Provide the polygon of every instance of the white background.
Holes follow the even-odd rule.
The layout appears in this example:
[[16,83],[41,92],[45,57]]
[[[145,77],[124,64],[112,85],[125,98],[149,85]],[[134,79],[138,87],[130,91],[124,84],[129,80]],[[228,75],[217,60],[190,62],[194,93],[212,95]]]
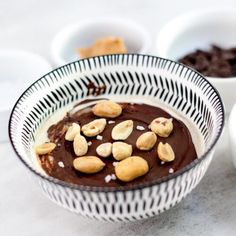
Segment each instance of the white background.
[[[228,235],[236,235],[236,171],[232,165],[229,152],[227,130],[218,144],[214,160],[202,182],[185,200],[175,207],[161,215],[141,222],[121,224],[103,223],[82,218],[58,207],[41,194],[41,192],[31,179],[29,174],[15,156],[8,142],[0,144],[0,235],[46,236],[53,235],[57,236],[92,235],[146,235],[205,235],[209,236]],[[155,35],[163,24],[170,19],[182,13],[192,10],[219,6],[236,7],[236,1],[196,0],[184,0],[180,1],[168,0],[86,0],[82,1],[76,0],[21,0],[17,1],[7,0],[0,0],[0,48],[18,48],[35,52],[50,60],[50,43],[55,34],[62,28],[71,23],[78,22],[82,19],[101,16],[118,16],[129,18],[145,26],[152,36],[153,46],[155,41]],[[154,50],[150,50],[151,55]]]

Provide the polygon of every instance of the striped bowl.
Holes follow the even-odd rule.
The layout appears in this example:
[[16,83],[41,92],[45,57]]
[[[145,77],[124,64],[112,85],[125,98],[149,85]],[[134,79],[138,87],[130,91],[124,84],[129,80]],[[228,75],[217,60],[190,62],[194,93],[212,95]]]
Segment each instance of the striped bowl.
[[[113,55],[96,57],[77,61],[61,67],[50,72],[38,80],[27,89],[17,101],[12,111],[9,123],[9,134],[12,145],[19,159],[34,177],[44,193],[54,202],[63,207],[81,215],[100,220],[111,221],[133,221],[150,217],[165,211],[179,202],[198,184],[204,175],[211,161],[215,145],[221,134],[224,122],[224,111],[221,99],[217,91],[202,75],[183,65],[172,61],[152,56],[144,55],[126,54],[124,55]],[[47,119],[60,109],[68,105],[76,103],[92,94],[96,95],[96,89],[87,88],[92,82],[96,87],[105,86],[102,96],[109,96],[120,95],[128,100],[130,95],[153,99],[173,109],[194,124],[200,131],[204,144],[205,150],[202,156],[184,168],[166,177],[130,187],[111,188],[105,187],[90,187],[70,184],[48,176],[40,171],[35,164],[33,146],[37,132]]]

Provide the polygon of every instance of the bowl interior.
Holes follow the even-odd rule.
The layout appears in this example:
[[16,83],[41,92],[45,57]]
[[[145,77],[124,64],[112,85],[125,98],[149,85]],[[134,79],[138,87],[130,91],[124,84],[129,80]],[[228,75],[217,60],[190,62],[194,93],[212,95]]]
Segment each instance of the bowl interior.
[[236,21],[236,11],[232,10],[222,9],[224,10],[219,9],[215,10],[210,10],[195,12],[181,16],[173,20],[162,29],[158,35],[156,44],[157,46],[157,52],[158,56],[169,58],[175,60],[177,60],[183,56],[197,49],[207,49],[213,44],[215,44],[224,47],[236,47],[236,33],[235,29]]
[[[97,88],[105,85],[105,89],[100,96],[107,96],[111,98],[117,96],[121,96],[124,100],[129,101],[130,97],[137,97],[143,99],[152,99],[154,102],[172,110],[188,120],[199,131],[204,143],[205,151],[202,158],[213,148],[221,133],[224,121],[224,114],[221,100],[217,92],[206,79],[196,72],[180,64],[164,59],[151,56],[126,54],[127,55],[116,55],[96,57],[75,62],[69,64],[59,68],[47,74],[30,86],[18,100],[12,112],[9,124],[9,133],[12,144],[17,154],[27,167],[36,174],[55,182],[61,182],[50,177],[44,176],[38,169],[35,164],[35,153],[33,148],[37,132],[52,114],[66,107],[77,103],[82,99],[93,97],[97,94]],[[94,86],[91,90],[91,82]]]
[[79,59],[79,55],[76,49],[84,47],[89,47],[94,44],[96,40],[100,38],[112,36],[119,37],[123,38],[127,47],[129,53],[146,53],[148,47],[149,41],[148,35],[144,29],[138,25],[134,23],[127,20],[113,19],[95,19],[93,20],[85,21],[75,25],[70,26],[64,30],[59,33],[55,38],[52,44],[52,49],[54,56],[60,58],[64,63],[74,61]]

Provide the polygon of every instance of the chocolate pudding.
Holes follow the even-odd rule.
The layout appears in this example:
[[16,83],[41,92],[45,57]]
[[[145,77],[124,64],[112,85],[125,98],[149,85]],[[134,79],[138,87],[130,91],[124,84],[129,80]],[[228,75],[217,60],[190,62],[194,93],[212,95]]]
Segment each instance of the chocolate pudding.
[[[118,105],[122,107],[122,111],[115,117],[108,117],[107,114],[97,116],[93,106],[86,107],[74,113],[69,113],[59,122],[51,126],[48,130],[48,137],[51,143],[55,144],[49,153],[38,152],[38,157],[42,167],[47,174],[53,177],[69,183],[87,186],[101,186],[111,187],[128,186],[155,180],[170,175],[186,166],[196,159],[197,155],[189,130],[183,122],[173,117],[165,111],[160,108],[146,104],[120,103]],[[114,158],[114,153],[108,153],[106,157],[102,157],[98,155],[97,147],[104,143],[111,143],[110,145],[118,141],[125,142],[132,150],[132,156],[139,156],[144,162],[148,164],[148,171],[146,167],[145,172],[127,180],[121,181],[122,177],[117,177],[119,173],[123,174],[123,172],[114,171],[118,163],[126,160],[118,160]],[[86,139],[88,146],[84,153],[76,155],[74,151],[81,151],[83,149],[75,150],[73,142],[65,139],[66,133],[73,122],[82,128],[80,131],[82,141]],[[96,172],[92,168],[86,173],[75,168],[75,158],[82,160],[80,156],[94,156],[100,159],[98,163],[103,163]],[[98,135],[90,137],[85,131],[84,125],[94,120],[106,118],[106,123],[105,127]],[[156,132],[151,125],[154,121],[158,124],[159,120],[154,120],[159,117],[163,117],[165,126],[170,121],[173,129],[167,135]],[[132,122],[133,127],[130,133],[121,132],[122,137],[113,139],[115,136],[113,128],[118,124],[127,120]],[[146,132],[152,133],[156,138],[145,145],[152,145],[149,147],[137,145],[137,139]],[[165,156],[161,158],[157,150],[162,147],[158,145],[162,142],[163,144],[167,143],[172,149],[166,152],[172,155],[173,159],[163,159]],[[73,140],[72,131],[70,134]]]

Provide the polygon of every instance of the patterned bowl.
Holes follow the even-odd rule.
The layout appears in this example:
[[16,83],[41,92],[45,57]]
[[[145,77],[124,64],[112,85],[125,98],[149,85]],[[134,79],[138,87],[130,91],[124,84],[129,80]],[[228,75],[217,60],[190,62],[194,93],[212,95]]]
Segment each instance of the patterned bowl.
[[[152,56],[144,55],[127,54],[125,55],[115,55],[103,56],[77,61],[66,65],[52,71],[38,80],[25,91],[14,106],[9,123],[9,134],[12,145],[17,155],[21,161],[35,178],[45,194],[53,201],[63,207],[81,215],[100,220],[111,221],[133,221],[150,217],[163,212],[182,200],[200,181],[204,175],[211,161],[215,145],[221,134],[224,122],[224,111],[222,102],[217,91],[202,75],[183,65],[172,61]],[[36,165],[33,146],[37,132],[49,117],[60,109],[73,104],[97,92],[95,87],[99,87],[105,85],[102,96],[113,96],[120,95],[129,100],[129,96],[137,96],[142,98],[153,99],[158,103],[162,103],[167,107],[171,107],[175,112],[183,116],[198,128],[204,143],[204,153],[196,160],[184,168],[167,177],[128,187],[113,188],[103,187],[91,187],[69,184],[46,175]],[[95,85],[91,92],[91,82]]]

